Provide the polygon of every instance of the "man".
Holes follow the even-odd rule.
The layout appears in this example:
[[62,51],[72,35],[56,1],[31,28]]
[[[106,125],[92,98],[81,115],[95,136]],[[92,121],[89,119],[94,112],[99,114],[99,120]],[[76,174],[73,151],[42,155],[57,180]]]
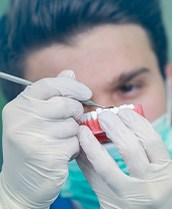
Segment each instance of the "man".
[[[12,1],[11,8],[2,21],[1,28],[4,35],[1,41],[2,61],[9,73],[23,77],[34,82],[40,80],[27,88],[17,98],[7,105],[3,113],[4,127],[10,128],[10,133],[4,130],[3,138],[8,140],[4,144],[4,163],[1,180],[3,185],[7,188],[5,194],[10,193],[7,198],[13,204],[26,207],[47,208],[55,199],[66,179],[68,162],[80,154],[77,161],[96,193],[102,208],[112,207],[127,208],[130,204],[126,201],[120,201],[116,187],[112,194],[114,202],[110,202],[109,198],[105,196],[105,200],[101,198],[102,188],[106,188],[105,193],[111,194],[111,189],[102,183],[80,150],[78,138],[90,161],[90,154],[82,140],[86,138],[92,140],[89,130],[79,127],[78,121],[83,113],[83,108],[80,102],[91,99],[101,104],[117,106],[130,103],[143,105],[146,118],[152,122],[167,112],[166,95],[164,80],[166,72],[170,68],[167,64],[167,46],[165,33],[161,18],[158,1],[144,1],[144,5],[139,0],[130,2],[113,0],[109,1],[98,0],[92,1],[70,0],[56,1],[51,0],[37,1],[18,1]],[[117,119],[113,119],[109,113],[103,113],[99,119],[102,126],[112,141],[116,143],[114,137],[111,133],[120,131],[127,133],[126,138],[134,138],[130,131],[134,132],[138,137],[132,145],[133,149],[133,156],[137,156],[144,168],[140,167],[138,162],[132,167],[134,161],[128,166],[131,174],[138,177],[147,168],[149,156],[152,162],[153,157],[145,145],[145,152],[138,142],[138,138],[146,138],[131,127],[125,131],[123,124],[127,123],[127,128],[131,121],[126,121],[125,114],[130,118],[134,118],[147,133],[152,133],[151,128],[143,123],[141,118],[122,110]],[[96,197],[93,193],[73,161],[69,168],[69,180],[63,189],[62,194],[69,197],[75,202],[85,208],[95,208],[99,207]],[[9,100],[14,99],[24,88],[15,84],[3,82],[3,86],[5,94]],[[124,166],[123,161],[113,147],[106,147],[108,151],[117,153],[113,158],[119,161],[117,165]],[[158,140],[158,153],[163,152],[164,148],[157,136],[153,134],[149,142]],[[123,149],[117,142],[116,146],[127,163],[127,151],[123,153]],[[121,126],[115,131],[114,124],[121,124],[118,120],[122,121]],[[93,139],[94,148],[99,153],[99,147]],[[168,156],[165,150],[162,158],[169,161]],[[152,206],[155,202],[148,202],[145,208]],[[61,73],[62,69],[71,69],[75,72],[65,71]],[[169,174],[171,166],[163,170]],[[13,201],[12,194],[16,191],[21,191],[15,195]],[[86,107],[84,111],[90,111],[94,109]],[[139,200],[136,208],[142,208]],[[100,170],[94,164],[91,160],[95,170]],[[111,122],[106,121],[107,116],[111,118]],[[148,196],[144,200],[149,199],[149,194],[143,190]],[[39,79],[49,77],[43,81]],[[117,138],[122,139],[120,133]],[[12,121],[17,117],[17,122]],[[162,206],[167,208],[169,204]],[[10,177],[13,172],[14,178]],[[138,189],[134,190],[137,194]]]

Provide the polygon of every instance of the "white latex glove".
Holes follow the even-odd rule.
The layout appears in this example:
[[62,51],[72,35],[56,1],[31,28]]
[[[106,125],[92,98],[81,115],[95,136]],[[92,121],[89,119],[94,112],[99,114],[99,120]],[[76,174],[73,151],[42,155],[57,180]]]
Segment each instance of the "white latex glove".
[[72,71],[65,71],[56,78],[47,78],[36,82],[32,85],[27,87],[17,98],[5,106],[3,113],[3,152],[4,162],[2,172],[0,176],[0,208],[7,209],[29,209],[48,209],[50,205],[58,195],[60,189],[68,175],[68,163],[79,151],[79,143],[76,135],[79,129],[79,125],[76,121],[80,118],[83,113],[83,106],[79,101],[84,101],[90,99],[92,93],[86,86],[78,82],[74,79],[75,75]]
[[172,209],[172,162],[166,149],[160,137],[153,129],[148,121],[133,111],[128,109],[126,110],[121,110],[118,115],[116,115],[109,111],[103,112],[99,115],[99,121],[102,128],[118,149],[127,164],[130,174],[130,176],[125,175],[119,168],[114,160],[110,156],[105,149],[95,138],[87,127],[83,126],[80,129],[79,138],[80,144],[83,150],[77,158],[77,161],[88,181],[92,186],[98,197],[102,209],[109,209],[113,208],[122,209]]

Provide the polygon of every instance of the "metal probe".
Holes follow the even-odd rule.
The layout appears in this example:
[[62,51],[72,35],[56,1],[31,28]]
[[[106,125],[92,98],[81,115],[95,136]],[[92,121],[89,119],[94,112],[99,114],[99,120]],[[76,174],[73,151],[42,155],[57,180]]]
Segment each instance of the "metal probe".
[[[31,81],[21,78],[20,78],[16,76],[11,75],[3,72],[0,72],[0,78],[13,82],[19,84],[27,86],[27,85],[31,85],[32,83]],[[92,101],[93,100],[89,100],[87,101],[81,101],[82,104],[89,106],[94,106],[102,108],[111,108],[111,106],[104,106],[100,104],[98,104]]]

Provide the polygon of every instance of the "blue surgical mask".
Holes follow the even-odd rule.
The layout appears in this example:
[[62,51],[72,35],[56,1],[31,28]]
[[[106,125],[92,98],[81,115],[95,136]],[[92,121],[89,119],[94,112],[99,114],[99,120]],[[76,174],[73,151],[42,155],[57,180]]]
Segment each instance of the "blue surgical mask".
[[[69,176],[61,192],[62,197],[67,197],[69,198],[81,206],[82,208],[87,209],[99,209],[100,207],[97,197],[93,190],[91,188],[86,179],[82,173],[75,160],[73,160],[69,165]],[[170,155],[172,159],[172,128],[169,123],[168,120],[167,114],[165,114],[158,119],[154,122],[152,124],[154,128],[161,136],[170,154]],[[118,165],[122,171],[128,175],[128,170],[121,156],[118,151],[112,143],[110,143],[104,145],[108,152],[111,156],[118,164]]]
[[172,127],[169,121],[168,114],[165,114],[152,123],[152,125],[154,128],[160,135],[166,147],[167,148],[171,158],[172,158]]
[[[65,184],[61,192],[62,197],[67,197],[81,206],[81,207],[78,208],[91,209],[100,209],[100,206],[96,195],[87,181],[85,177],[78,166],[75,160],[74,160],[69,163],[69,175]],[[128,175],[128,171],[126,166],[121,156],[118,151],[115,147],[113,143],[109,143],[104,145],[105,148],[112,157],[118,164],[121,169]]]

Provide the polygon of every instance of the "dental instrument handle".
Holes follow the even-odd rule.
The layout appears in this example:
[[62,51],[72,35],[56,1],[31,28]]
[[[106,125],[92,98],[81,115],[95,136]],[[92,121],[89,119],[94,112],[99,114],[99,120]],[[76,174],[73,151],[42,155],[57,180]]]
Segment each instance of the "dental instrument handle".
[[[0,72],[0,78],[13,82],[19,84],[27,86],[27,85],[31,85],[32,83],[31,81],[21,78],[20,78],[16,76],[11,75],[3,72]],[[94,106],[104,108],[108,108],[110,107],[106,107],[102,105],[96,103],[90,100],[86,101],[82,101],[81,103],[88,106]]]
[[26,80],[22,78],[20,78],[16,76],[11,75],[6,73],[0,72],[0,78],[13,82],[19,84],[24,85],[28,86],[26,85],[30,85],[33,83],[30,81]]

